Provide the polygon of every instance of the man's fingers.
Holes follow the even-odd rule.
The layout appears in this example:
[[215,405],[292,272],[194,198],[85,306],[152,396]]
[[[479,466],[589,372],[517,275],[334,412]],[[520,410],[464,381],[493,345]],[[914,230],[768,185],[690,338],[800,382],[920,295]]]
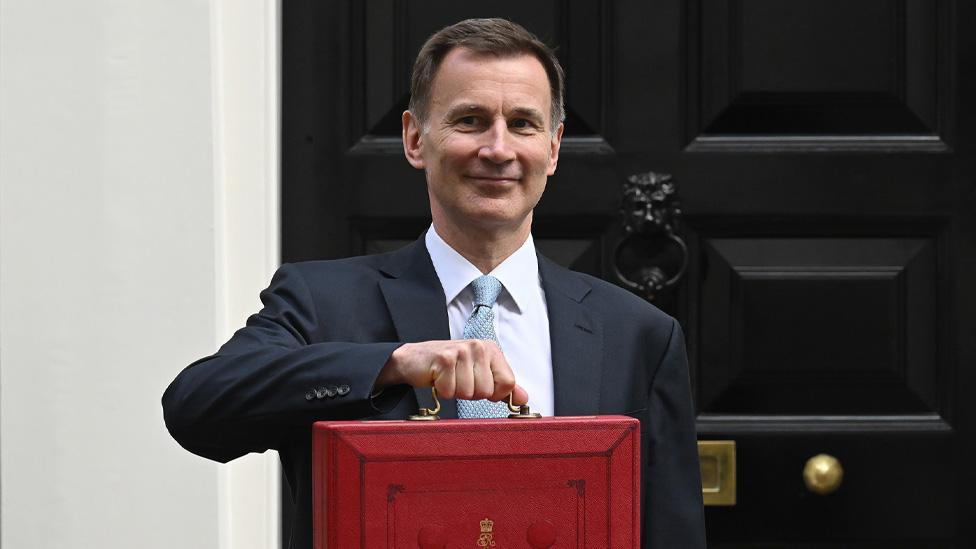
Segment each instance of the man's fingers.
[[454,368],[454,377],[456,382],[455,397],[468,400],[472,399],[475,389],[475,377],[473,369],[475,360],[470,349],[463,346],[458,349],[458,358]]
[[510,366],[497,345],[492,342],[490,347],[491,353],[491,370],[493,386],[489,399],[496,401],[505,401],[516,385],[515,376]]
[[456,365],[458,358],[456,353],[440,350],[442,351],[434,355],[432,367],[433,380],[433,385],[439,394],[445,398],[455,398],[456,390]]
[[473,370],[475,383],[473,399],[476,400],[481,399],[492,398],[495,392],[495,383],[490,364],[485,360],[475,364]]
[[474,400],[485,398],[495,401],[505,401],[511,393],[515,405],[524,404],[529,400],[525,390],[517,386],[514,374],[496,342],[488,340],[449,340],[445,341],[433,341],[405,344],[395,350],[377,379],[376,385],[381,388],[393,384],[405,383],[417,387],[433,385],[441,397]]
[[493,372],[493,386],[491,393],[490,399],[496,401],[506,400],[509,394],[511,394],[516,386],[515,378],[510,368],[506,365],[505,369],[496,367]]

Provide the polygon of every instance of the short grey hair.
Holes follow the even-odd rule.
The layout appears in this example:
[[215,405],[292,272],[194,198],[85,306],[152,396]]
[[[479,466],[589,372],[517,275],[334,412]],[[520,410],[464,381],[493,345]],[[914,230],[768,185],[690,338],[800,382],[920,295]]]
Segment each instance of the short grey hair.
[[526,54],[535,56],[545,68],[549,82],[551,100],[550,111],[551,131],[555,132],[560,123],[566,118],[563,101],[564,91],[564,72],[553,50],[522,26],[502,18],[468,19],[444,28],[432,35],[421,48],[413,67],[409,110],[418,120],[422,128],[426,129],[431,97],[431,88],[438,69],[445,56],[454,48],[465,48],[475,53],[500,57],[512,57]]

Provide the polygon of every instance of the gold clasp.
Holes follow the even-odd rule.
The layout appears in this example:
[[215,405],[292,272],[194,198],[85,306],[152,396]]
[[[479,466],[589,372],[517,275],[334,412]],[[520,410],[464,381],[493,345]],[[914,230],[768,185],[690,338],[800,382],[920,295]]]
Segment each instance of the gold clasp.
[[428,421],[441,419],[436,415],[441,409],[441,405],[437,396],[436,387],[431,387],[432,395],[435,407],[432,409],[421,407],[418,414],[409,416],[408,419],[415,421]]
[[531,412],[528,405],[521,405],[517,407],[513,405],[513,395],[509,393],[507,404],[509,409],[512,413],[507,417],[511,419],[533,419],[542,418],[541,414]]

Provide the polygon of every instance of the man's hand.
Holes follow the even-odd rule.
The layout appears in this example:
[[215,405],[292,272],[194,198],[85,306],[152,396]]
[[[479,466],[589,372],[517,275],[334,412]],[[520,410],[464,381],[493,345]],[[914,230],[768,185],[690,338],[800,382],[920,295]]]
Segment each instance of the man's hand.
[[513,394],[513,405],[519,405],[528,403],[528,396],[525,390],[516,384],[514,374],[496,342],[489,340],[447,340],[403,344],[394,351],[377,378],[374,388],[381,389],[394,385],[403,384],[419,387],[435,387],[439,396],[446,398],[458,398],[468,400],[488,399],[494,401],[504,401],[509,394]]

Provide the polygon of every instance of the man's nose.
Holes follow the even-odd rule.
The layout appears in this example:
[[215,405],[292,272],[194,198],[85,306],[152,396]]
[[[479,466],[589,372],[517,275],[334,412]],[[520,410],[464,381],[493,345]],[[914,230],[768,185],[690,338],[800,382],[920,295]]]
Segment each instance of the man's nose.
[[479,149],[479,158],[495,163],[503,163],[514,160],[516,156],[511,139],[512,138],[506,120],[496,120],[484,134],[485,141]]

